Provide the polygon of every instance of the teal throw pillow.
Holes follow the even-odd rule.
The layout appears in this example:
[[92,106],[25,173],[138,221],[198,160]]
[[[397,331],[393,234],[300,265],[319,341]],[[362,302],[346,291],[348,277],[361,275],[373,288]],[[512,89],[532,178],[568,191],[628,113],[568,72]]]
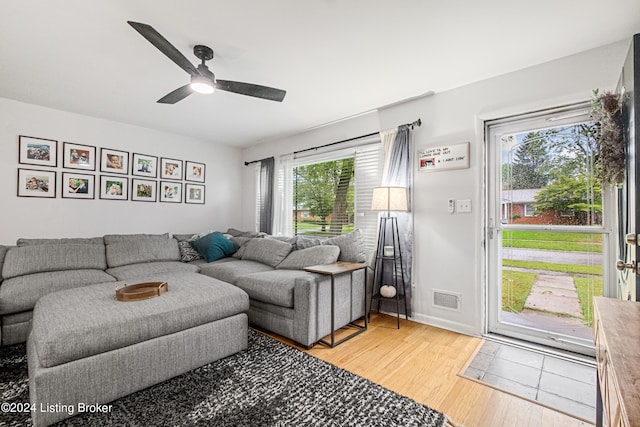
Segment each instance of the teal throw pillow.
[[236,243],[226,238],[221,232],[213,232],[198,239],[190,242],[191,246],[208,262],[212,262],[219,259],[232,255],[239,247]]

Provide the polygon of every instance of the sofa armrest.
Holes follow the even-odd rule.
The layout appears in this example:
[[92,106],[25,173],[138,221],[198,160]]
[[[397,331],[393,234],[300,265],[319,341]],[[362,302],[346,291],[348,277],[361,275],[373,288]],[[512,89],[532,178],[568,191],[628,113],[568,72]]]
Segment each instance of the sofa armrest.
[[306,346],[312,346],[317,340],[317,324],[318,320],[317,316],[318,298],[318,280],[321,276],[313,274],[314,278],[296,278],[294,284],[294,310],[293,339],[297,342]]

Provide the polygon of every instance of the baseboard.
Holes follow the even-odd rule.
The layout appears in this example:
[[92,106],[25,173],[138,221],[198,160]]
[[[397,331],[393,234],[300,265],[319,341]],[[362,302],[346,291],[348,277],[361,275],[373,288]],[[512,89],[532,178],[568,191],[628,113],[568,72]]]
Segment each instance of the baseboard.
[[410,317],[410,320],[427,325],[432,326],[466,335],[478,337],[482,337],[482,331],[476,329],[469,325],[430,316],[421,314],[413,314],[415,315]]

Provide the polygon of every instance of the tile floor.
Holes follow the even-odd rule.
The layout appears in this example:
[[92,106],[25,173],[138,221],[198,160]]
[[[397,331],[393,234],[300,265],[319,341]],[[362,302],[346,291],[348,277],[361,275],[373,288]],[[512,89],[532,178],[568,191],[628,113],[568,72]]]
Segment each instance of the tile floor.
[[517,395],[539,402],[591,422],[595,421],[596,381],[596,368],[585,364],[492,341],[485,341],[477,354],[464,372],[465,376],[476,379]]

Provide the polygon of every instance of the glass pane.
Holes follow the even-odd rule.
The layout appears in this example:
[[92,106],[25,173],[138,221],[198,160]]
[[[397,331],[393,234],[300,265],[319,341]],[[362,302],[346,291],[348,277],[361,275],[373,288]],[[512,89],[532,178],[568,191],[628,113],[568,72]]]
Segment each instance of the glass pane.
[[592,121],[573,125],[542,129],[501,136],[501,220],[503,224],[578,225],[602,225],[602,187],[594,172],[594,140],[595,125]]
[[593,339],[592,320],[593,311],[592,302],[593,296],[602,296],[603,276],[602,234],[587,233],[554,232],[527,230],[504,230],[502,234],[502,303],[501,320],[505,322],[589,340]]
[[294,235],[325,236],[334,236],[354,231],[354,157],[348,158],[300,166],[294,169],[294,187],[293,191],[294,211]]

